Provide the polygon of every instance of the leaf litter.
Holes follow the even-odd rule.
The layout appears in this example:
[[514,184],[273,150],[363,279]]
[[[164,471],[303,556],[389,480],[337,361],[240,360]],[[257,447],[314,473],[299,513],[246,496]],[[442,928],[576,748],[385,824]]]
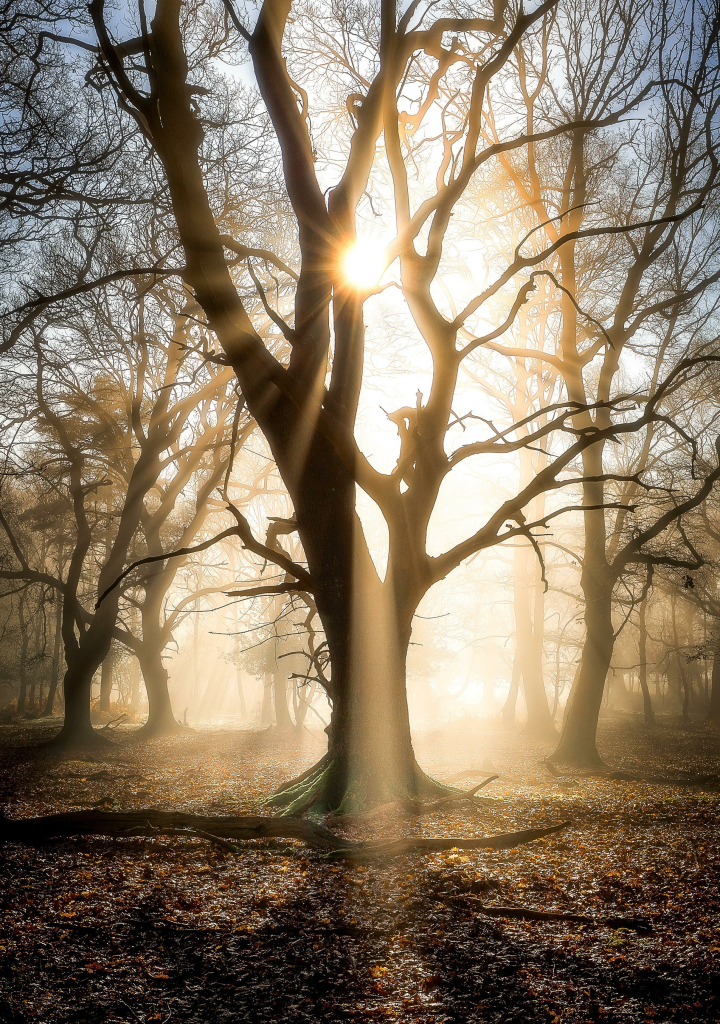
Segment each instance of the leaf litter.
[[[371,1022],[658,1022],[720,1021],[720,867],[718,859],[719,794],[715,785],[664,785],[548,772],[544,759],[550,748],[478,725],[418,737],[417,756],[426,769],[446,782],[463,773],[470,789],[491,772],[499,775],[475,805],[453,804],[420,816],[393,811],[331,826],[350,839],[493,834],[571,820],[570,829],[515,849],[411,854],[359,864],[330,861],[293,841],[268,840],[237,847],[187,835],[111,839],[84,836],[33,845],[0,845],[0,1020],[4,1024],[126,1022]],[[280,783],[314,763],[317,740],[275,732],[201,732],[137,745],[129,732],[117,733],[107,753],[66,756],[28,746],[42,737],[37,727],[4,727],[0,783],[7,817],[20,818],[98,807],[120,810],[155,808],[209,814],[263,814],[262,800]],[[665,721],[650,735],[634,720],[618,718],[602,724],[601,746],[613,767],[629,774],[711,776],[719,769],[720,737],[715,730]],[[523,919],[522,910],[583,916],[593,923]]]

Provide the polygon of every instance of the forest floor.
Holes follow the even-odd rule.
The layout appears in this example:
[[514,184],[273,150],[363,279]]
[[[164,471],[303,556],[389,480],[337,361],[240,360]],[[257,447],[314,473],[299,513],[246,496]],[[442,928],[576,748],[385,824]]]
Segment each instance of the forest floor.
[[[412,818],[380,818],[356,827],[355,835],[484,835],[571,820],[569,829],[517,849],[403,856],[359,865],[329,861],[294,842],[267,841],[241,846],[237,855],[200,838],[65,839],[36,847],[8,843],[0,848],[0,1021],[4,1024],[32,1022],[203,1024],[396,1021],[411,1024],[526,1021],[551,1022],[720,1021],[720,791],[711,784],[689,786],[553,777],[542,760],[550,749],[476,722],[417,738],[418,761],[435,777],[449,779],[463,770],[480,769],[468,788],[494,769],[503,776],[483,791],[493,802]],[[115,734],[108,752],[69,756],[31,747],[44,736],[40,723],[0,727],[0,794],[9,818],[96,806],[117,809],[155,807],[218,814],[264,813],[260,803],[281,781],[310,765],[323,750],[319,737],[276,732],[206,731],[140,744],[128,732]],[[662,718],[652,734],[630,715],[603,722],[599,744],[613,768],[667,776],[683,772],[717,774],[720,769],[720,733],[697,723],[687,725]],[[652,929],[640,931],[554,921],[524,921],[485,916],[477,903],[646,919]]]

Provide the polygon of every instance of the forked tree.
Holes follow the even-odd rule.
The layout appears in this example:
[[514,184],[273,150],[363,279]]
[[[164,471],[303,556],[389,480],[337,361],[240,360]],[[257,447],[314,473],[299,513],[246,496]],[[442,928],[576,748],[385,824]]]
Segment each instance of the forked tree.
[[[582,126],[559,139],[539,139],[518,152],[500,152],[504,200],[523,217],[535,213],[535,244],[553,256],[544,264],[558,283],[557,347],[539,357],[561,375],[569,399],[595,409],[578,414],[576,425],[608,426],[612,415],[610,400],[624,386],[623,373],[646,363],[648,380],[658,353],[667,350],[664,374],[703,336],[706,341],[713,337],[718,297],[718,222],[715,196],[720,182],[717,137],[717,113],[720,96],[720,22],[715,5],[699,3],[692,8],[692,30],[688,35],[684,11],[649,0],[556,4],[543,32],[525,36],[515,51],[518,91],[508,94],[483,124],[484,144],[502,146],[505,122],[512,114],[522,121],[529,138],[542,126],[570,120],[608,123],[622,101],[628,115],[616,132],[589,132]],[[615,514],[607,510],[613,467],[612,446],[603,441],[584,450],[582,587],[586,632],[582,661],[571,694],[556,758],[597,764],[597,722],[614,644],[613,604],[626,572],[659,562],[663,531],[691,508],[679,496],[674,508],[646,503],[638,520],[622,508]],[[499,348],[507,355],[536,355],[505,338]],[[643,488],[630,480],[620,504],[634,502]],[[696,563],[692,551],[679,556],[689,569]],[[699,504],[708,492],[704,483],[691,500]],[[615,227],[597,232],[592,229],[612,220]],[[696,421],[689,430],[697,435],[704,425]]]
[[[484,143],[481,131],[491,117],[490,96],[514,88],[513,56],[520,41],[543,29],[558,0],[547,0],[527,14],[499,0],[487,17],[462,17],[450,4],[441,18],[435,5],[412,2],[400,15],[393,0],[387,0],[352,26],[356,46],[326,58],[347,94],[345,106],[353,130],[334,141],[340,169],[331,188],[319,177],[310,126],[308,92],[293,79],[293,34],[312,25],[312,12],[299,8],[291,14],[292,0],[265,0],[252,29],[245,26],[228,0],[225,22],[182,0],[159,0],[150,25],[141,2],[136,14],[137,39],[114,40],[116,16],[105,18],[103,0],[92,0],[90,11],[97,39],[96,62],[88,74],[96,87],[112,87],[123,110],[135,119],[167,187],[185,263],[177,271],[192,290],[241,385],[249,410],[265,436],[292,500],[307,567],[278,552],[274,559],[315,602],[325,630],[331,662],[330,694],[333,706],[328,752],[318,765],[275,796],[289,811],[343,809],[435,792],[439,787],[419,769],[412,749],[406,692],[405,665],[414,612],[427,590],[475,552],[514,537],[531,537],[524,510],[537,495],[563,486],[563,472],[590,445],[621,431],[639,430],[658,413],[659,397],[648,396],[637,419],[572,422],[586,407],[584,400],[551,411],[543,425],[521,423],[458,446],[454,405],[460,366],[479,346],[501,336],[535,286],[531,272],[572,239],[569,235],[529,255],[520,244],[505,268],[489,268],[489,284],[453,312],[435,287],[458,205],[474,176],[491,168],[501,152],[525,153],[541,139],[580,138],[617,124],[628,111],[663,87],[650,75],[633,97],[616,96],[602,115],[567,116],[532,130],[507,118],[500,142]],[[218,73],[212,57],[233,26],[250,59],[279,147],[300,257],[297,274],[278,253],[271,256],[279,275],[294,279],[293,317],[283,316],[263,289],[262,304],[290,345],[289,359],[275,358],[261,338],[246,305],[249,279],[260,289],[249,258],[255,238],[234,238],[216,199],[218,106],[211,106]],[[400,439],[398,462],[390,473],[380,473],[357,446],[355,429],[364,369],[364,306],[374,289],[358,287],[343,270],[374,175],[389,185],[395,237],[385,250],[382,271],[398,260],[401,298],[433,365],[430,392],[392,414]],[[438,556],[428,553],[428,525],[447,474],[468,459],[501,455],[541,442],[552,445],[549,463],[517,493],[498,505],[479,528]],[[356,510],[357,485],[377,503],[388,525],[389,555],[384,580],[375,568]],[[489,333],[472,333],[478,311],[495,296],[505,296],[507,318]],[[327,9],[322,18],[331,35],[352,12]],[[611,220],[587,229],[588,237],[631,230]],[[439,82],[452,82],[453,104],[439,105]],[[528,275],[518,292],[511,288],[517,273]],[[471,338],[459,336],[470,325]]]

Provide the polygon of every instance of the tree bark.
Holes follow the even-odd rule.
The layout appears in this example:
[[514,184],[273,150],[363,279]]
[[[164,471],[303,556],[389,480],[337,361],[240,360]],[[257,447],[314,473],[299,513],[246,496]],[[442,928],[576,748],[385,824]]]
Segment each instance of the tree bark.
[[143,577],[145,596],[141,609],[142,641],[137,648],[138,659],[143,676],[148,702],[148,719],[135,735],[142,736],[170,735],[183,730],[173,713],[168,684],[168,673],[163,663],[163,654],[167,638],[160,624],[161,608],[167,588],[164,573],[163,563],[159,562],[147,567]]
[[714,654],[711,681],[711,689],[707,720],[712,722],[716,722],[720,721],[720,652]]
[[[108,593],[96,608],[89,626],[81,632],[78,639],[75,634],[75,595],[66,593],[63,614],[63,638],[67,668],[64,679],[65,709],[65,721],[59,734],[51,741],[52,745],[66,748],[93,742],[93,731],[90,722],[90,705],[92,678],[110,651],[121,591],[117,587]],[[140,522],[145,496],[157,478],[160,468],[159,455],[167,445],[167,440],[157,435],[141,453],[133,469],[117,531],[111,550],[99,574],[97,585],[97,594],[102,596],[122,572],[130,544]]]
[[169,735],[182,731],[182,727],[174,717],[168,686],[168,672],[163,664],[162,653],[164,645],[144,638],[139,660],[148,699],[148,718],[135,735],[140,736],[152,736]]
[[551,759],[590,765],[602,764],[596,745],[596,732],[608,670],[611,662],[614,644],[614,633],[612,619],[612,603],[613,581],[602,565],[598,565],[586,554],[582,575],[582,583],[585,596],[585,612],[586,634],[579,671],[568,701],[559,744]]
[[51,678],[45,706],[43,710],[43,716],[52,716],[61,672],[62,644],[62,602],[56,594],[56,611]]
[[272,724],[272,674],[266,671],[263,675],[263,693],[261,709],[261,725],[264,729]]
[[114,681],[114,665],[116,656],[112,647],[103,661],[101,670],[100,694],[98,707],[100,712],[110,712],[111,695]]
[[548,704],[544,683],[542,661],[542,623],[537,622],[537,613],[543,607],[536,602],[536,623],[532,622],[531,605],[531,581],[535,583],[535,566],[529,567],[529,553],[535,561],[535,554],[530,546],[517,541],[514,550],[514,604],[517,642],[516,655],[519,659],[522,673],[523,690],[527,709],[527,721],[522,733],[531,737],[545,741],[557,741],[557,735]]
[[17,705],[17,715],[22,715],[25,711],[27,691],[27,663],[29,639],[29,633],[25,616],[25,603],[28,589],[22,591],[18,604],[18,619],[21,641],[19,663],[19,687]]
[[502,720],[504,728],[509,729],[514,728],[515,720],[516,706],[521,672],[519,659],[516,653],[513,659],[511,680],[508,695],[502,713]]
[[639,617],[639,669],[640,685],[642,690],[644,710],[644,720],[646,728],[654,728],[656,723],[647,678],[647,627],[646,622],[647,596],[640,602]]
[[274,699],[275,713],[275,723],[278,728],[283,729],[289,729],[293,728],[293,724],[288,705],[287,678],[281,671],[276,670],[271,673]]
[[354,567],[345,577],[346,586],[335,588],[333,608],[323,607],[323,618],[332,666],[332,708],[328,752],[310,775],[282,789],[272,800],[273,805],[285,808],[286,813],[295,814],[308,810],[313,814],[354,812],[367,807],[399,800],[416,800],[447,793],[447,788],[428,778],[417,766],[411,741],[406,686],[406,660],[411,631],[412,611],[399,616],[396,601],[397,586],[393,570],[389,565],[385,583],[379,581],[358,521],[353,549]]
[[344,857],[362,859],[370,857],[399,855],[414,852],[432,853],[455,849],[507,849],[552,835],[567,827],[568,822],[485,837],[450,836],[439,838],[414,837],[387,841],[383,840],[356,843],[335,834],[322,825],[281,816],[205,816],[151,808],[142,810],[121,812],[93,811],[69,812],[35,818],[9,819],[0,813],[0,842],[40,843],[49,839],[81,835],[96,835],[114,837],[172,835],[182,834],[220,841],[220,837],[238,842],[277,838],[300,840],[310,847]]
[[[607,560],[606,546],[607,536],[604,509],[600,507],[604,502],[604,484],[596,480],[586,480],[583,486],[584,505],[590,510],[584,512],[585,547],[581,575],[586,633],[579,671],[567,703],[560,740],[552,759],[591,765],[602,764],[596,745],[597,725],[615,641],[612,617],[612,602],[615,579]],[[596,444],[583,452],[583,471],[586,477],[601,477],[603,469],[603,444]]]

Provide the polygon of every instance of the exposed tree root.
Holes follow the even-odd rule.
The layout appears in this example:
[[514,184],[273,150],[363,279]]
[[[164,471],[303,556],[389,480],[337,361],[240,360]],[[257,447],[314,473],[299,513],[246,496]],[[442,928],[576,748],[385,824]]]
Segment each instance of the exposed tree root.
[[132,741],[140,743],[164,737],[191,733],[194,731],[189,727],[184,725],[173,718],[169,718],[161,721],[148,721],[136,729],[130,735]]
[[90,727],[80,730],[69,731],[63,727],[59,733],[50,739],[41,743],[40,748],[63,751],[106,750],[115,746],[107,735]]
[[307,813],[316,818],[332,815],[355,815],[394,804],[406,807],[424,807],[426,801],[434,799],[438,801],[464,799],[482,787],[477,787],[469,793],[429,778],[416,764],[408,773],[409,777],[401,781],[391,779],[367,780],[361,770],[354,772],[327,753],[322,759],[300,776],[283,785],[266,801],[267,805],[279,809],[282,815],[295,816]]
[[576,923],[613,928],[624,928],[644,932],[652,931],[652,924],[645,919],[616,917],[596,918],[585,915],[566,912],[542,911],[523,907],[492,905],[483,904],[479,899],[469,897],[468,901],[482,913],[492,917],[528,920],[553,921],[566,921]]
[[56,838],[84,835],[124,838],[161,835],[195,835],[222,844],[224,840],[245,841],[272,838],[298,840],[315,850],[348,859],[396,855],[415,852],[424,853],[442,852],[451,849],[509,849],[555,833],[566,827],[570,822],[487,837],[417,837],[355,843],[336,835],[322,825],[301,818],[284,816],[209,816],[151,809],[118,812],[94,811],[69,812],[27,819],[9,819],[3,815],[0,819],[0,842],[36,843]]
[[326,816],[325,821],[327,825],[336,822],[344,825],[365,823],[378,818],[395,813],[410,816],[419,816],[446,809],[450,806],[463,803],[469,803],[474,806],[498,803],[495,799],[485,799],[476,796],[478,791],[499,777],[494,774],[469,790],[455,794],[433,801],[424,803],[417,800],[398,800],[377,806],[365,812],[340,814],[331,813]]

